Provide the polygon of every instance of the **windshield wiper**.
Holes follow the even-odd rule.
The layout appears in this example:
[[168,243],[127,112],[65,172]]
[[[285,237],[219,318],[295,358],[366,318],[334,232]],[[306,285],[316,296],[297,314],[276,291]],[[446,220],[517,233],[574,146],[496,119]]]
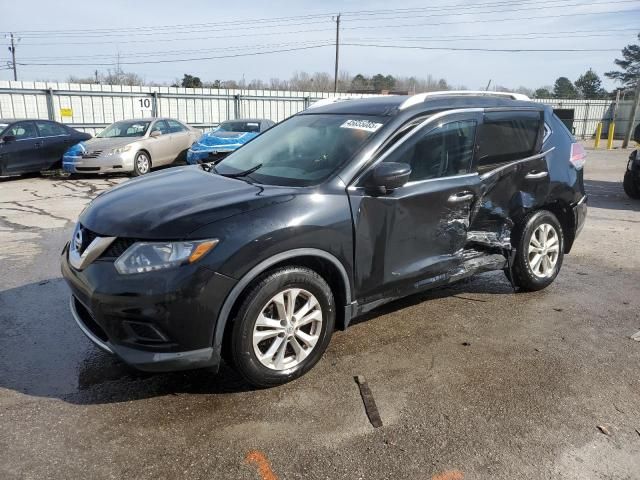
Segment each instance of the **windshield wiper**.
[[261,163],[260,163],[255,166],[247,170],[235,173],[220,173],[216,171],[215,173],[217,173],[220,175],[230,178],[236,178],[243,177],[247,176],[261,168],[263,164]]

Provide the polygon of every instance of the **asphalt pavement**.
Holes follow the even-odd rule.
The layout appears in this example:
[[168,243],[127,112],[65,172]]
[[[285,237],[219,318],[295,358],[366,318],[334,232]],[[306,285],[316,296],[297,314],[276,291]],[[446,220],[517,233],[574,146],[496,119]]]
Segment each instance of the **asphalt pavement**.
[[[543,292],[515,294],[502,273],[483,274],[459,284],[392,303],[356,321],[347,331],[335,333],[326,355],[310,373],[289,385],[266,390],[252,390],[227,366],[216,376],[207,370],[166,374],[138,373],[93,346],[75,325],[68,310],[68,291],[59,273],[59,254],[80,211],[94,195],[127,178],[95,177],[81,180],[34,176],[0,182],[0,479],[106,479],[110,478],[273,479],[636,479],[640,478],[640,343],[629,337],[640,330],[640,202],[627,199],[620,184],[629,151],[590,151],[586,171],[590,208],[586,225],[554,284]],[[358,385],[353,378],[364,375],[379,410],[382,427],[374,428],[367,417]]]

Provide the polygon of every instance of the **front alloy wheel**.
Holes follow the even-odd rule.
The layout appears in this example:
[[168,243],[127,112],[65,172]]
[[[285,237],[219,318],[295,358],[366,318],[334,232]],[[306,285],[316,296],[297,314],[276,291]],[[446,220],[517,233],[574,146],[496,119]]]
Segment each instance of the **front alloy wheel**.
[[229,342],[231,359],[234,366],[247,381],[256,387],[267,387],[286,383],[304,374],[319,361],[327,347],[334,329],[335,317],[334,295],[326,281],[315,271],[305,267],[289,266],[268,272],[258,279],[253,287],[242,295],[244,299],[235,318]]
[[302,362],[313,350],[319,340],[322,327],[322,310],[318,301],[314,295],[304,289],[290,288],[276,294],[264,307],[255,324],[253,335],[253,344],[254,352],[260,362],[268,368],[275,370],[283,370],[294,367]]

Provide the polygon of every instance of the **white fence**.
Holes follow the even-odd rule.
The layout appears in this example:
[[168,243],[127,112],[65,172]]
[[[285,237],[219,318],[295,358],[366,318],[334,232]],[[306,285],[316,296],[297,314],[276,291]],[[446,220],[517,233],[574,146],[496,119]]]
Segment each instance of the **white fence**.
[[[39,118],[56,120],[82,130],[95,133],[114,121],[130,118],[157,116],[173,117],[201,129],[207,130],[225,120],[244,117],[267,118],[277,122],[305,109],[316,100],[332,97],[332,93],[320,92],[187,88],[120,86],[47,82],[26,82],[0,81],[0,118]],[[604,121],[606,133],[615,109],[617,136],[623,135],[627,128],[631,101],[620,102],[616,109],[615,103],[609,100],[580,100],[540,99],[536,101],[550,105],[557,109],[573,111],[573,130],[576,135],[585,138],[593,136],[598,122]]]

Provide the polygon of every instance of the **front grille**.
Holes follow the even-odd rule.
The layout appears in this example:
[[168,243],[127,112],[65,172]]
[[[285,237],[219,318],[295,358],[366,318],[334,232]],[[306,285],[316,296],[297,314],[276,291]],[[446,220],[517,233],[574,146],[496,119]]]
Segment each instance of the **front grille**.
[[82,154],[82,158],[88,158],[86,159],[96,158],[102,155],[103,151],[101,150],[93,150],[95,151],[87,152],[86,152]]
[[106,333],[102,328],[93,318],[91,314],[87,308],[85,308],[83,304],[74,297],[73,298],[75,309],[80,319],[84,325],[91,333],[104,342],[108,342],[108,337]]
[[95,239],[98,235],[98,234],[86,228],[81,226],[82,240],[82,244],[79,250],[78,254],[83,254],[87,248]]
[[122,255],[129,247],[135,243],[135,239],[123,238],[117,238],[103,253],[100,258],[116,258]]

